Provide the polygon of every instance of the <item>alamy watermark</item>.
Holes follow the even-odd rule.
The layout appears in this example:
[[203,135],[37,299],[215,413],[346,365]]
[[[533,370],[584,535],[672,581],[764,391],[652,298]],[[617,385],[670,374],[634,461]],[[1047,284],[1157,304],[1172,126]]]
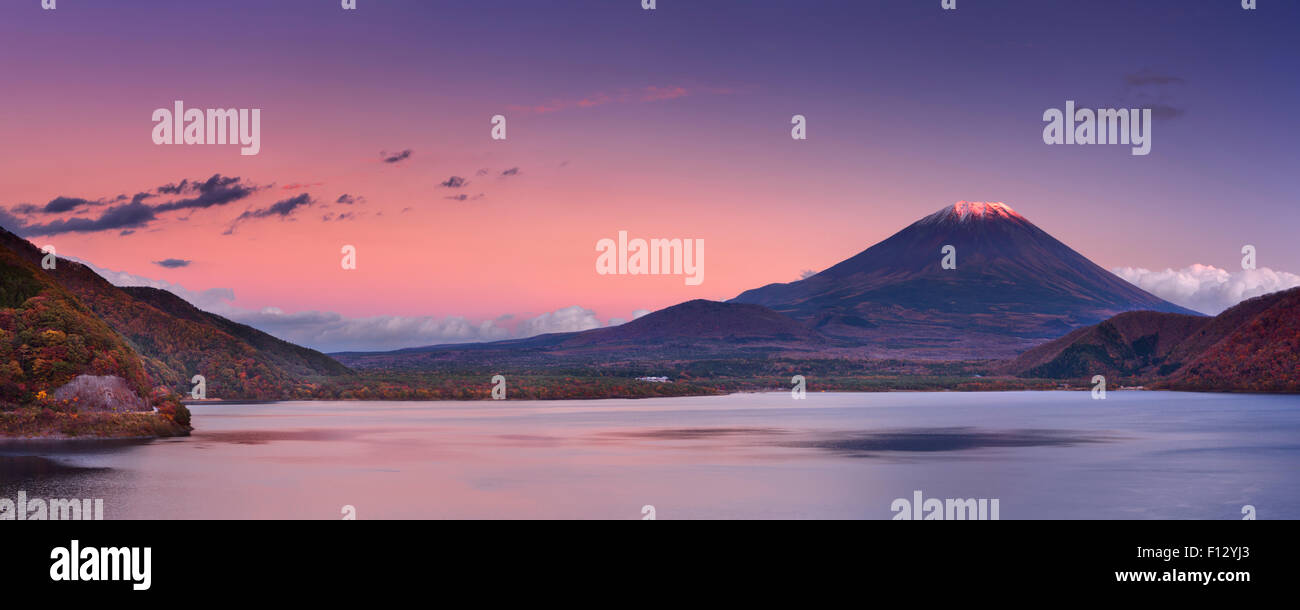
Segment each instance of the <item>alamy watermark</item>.
[[490,136],[492,140],[503,141],[507,139],[507,120],[505,116],[499,114],[493,116],[491,119],[491,125]]
[[35,521],[53,520],[58,521],[93,520],[103,520],[104,510],[104,499],[28,498],[26,491],[18,491],[16,499],[0,498],[0,520]]
[[494,400],[505,400],[507,397],[507,384],[506,379],[503,375],[497,374],[490,379],[492,385],[491,394],[491,398]]
[[941,249],[941,268],[945,270],[956,270],[957,266],[956,257],[956,250],[955,246],[946,243]]
[[1142,156],[1150,153],[1151,143],[1152,110],[1148,108],[1140,109],[1076,109],[1074,100],[1066,100],[1065,111],[1055,108],[1049,108],[1043,114],[1043,120],[1048,124],[1044,127],[1042,137],[1047,145],[1071,144],[1120,144],[1132,146],[1131,154]]
[[176,100],[172,109],[160,108],[153,112],[152,119],[155,123],[152,133],[153,143],[157,145],[174,144],[241,144],[240,154],[246,156],[257,155],[260,151],[260,109],[211,109],[185,108],[182,100]]
[[598,275],[684,275],[685,285],[698,286],[704,281],[704,239],[648,239],[634,238],[629,240],[627,231],[619,231],[617,241],[609,238],[599,239],[594,249],[599,253],[595,265]]
[[49,558],[55,561],[51,564],[49,575],[52,581],[129,581],[135,591],[149,590],[151,583],[151,547],[80,547],[79,540],[73,539],[67,547],[54,547]]
[[1105,375],[1094,375],[1091,381],[1094,384],[1091,391],[1091,398],[1094,400],[1104,400],[1106,397],[1106,390],[1107,388]]
[[914,490],[912,499],[898,498],[893,501],[890,508],[895,514],[892,520],[1000,520],[999,513],[1000,500],[996,498],[990,499],[981,498],[955,499],[924,498],[921,490]]
[[57,255],[55,247],[52,245],[46,245],[41,248],[43,255],[41,265],[42,269],[47,270],[55,270],[57,266]]

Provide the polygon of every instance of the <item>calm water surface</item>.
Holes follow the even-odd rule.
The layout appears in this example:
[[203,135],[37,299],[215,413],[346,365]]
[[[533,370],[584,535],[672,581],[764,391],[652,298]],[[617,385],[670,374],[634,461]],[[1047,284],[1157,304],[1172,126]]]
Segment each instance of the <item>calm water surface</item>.
[[354,505],[358,518],[581,518],[640,519],[643,505],[654,505],[658,518],[890,518],[893,498],[911,498],[914,489],[934,498],[999,498],[1002,519],[1069,518],[1185,518],[1240,519],[1242,505],[1255,505],[1259,518],[1300,518],[1300,397],[1113,391],[1102,401],[1086,392],[926,393],[810,393],[800,402],[783,393],[669,399],[523,402],[296,402],[192,407],[197,430],[190,438],[114,444],[0,444],[0,497],[103,498],[108,519],[221,518],[339,519],[343,505]]

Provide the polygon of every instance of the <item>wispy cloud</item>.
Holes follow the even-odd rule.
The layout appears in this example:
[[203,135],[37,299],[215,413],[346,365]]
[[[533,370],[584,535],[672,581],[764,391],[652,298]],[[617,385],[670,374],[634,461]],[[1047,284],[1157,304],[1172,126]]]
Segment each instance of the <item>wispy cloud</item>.
[[307,193],[302,193],[294,197],[281,200],[265,208],[246,211],[238,216],[223,234],[233,234],[237,225],[248,220],[277,217],[283,219],[288,217],[299,208],[313,205],[316,201]]
[[[1,217],[17,233],[24,236],[98,232],[114,230],[124,232],[147,227],[163,214],[182,210],[203,209],[224,205],[244,199],[266,188],[245,182],[242,178],[215,174],[206,180],[183,180],[138,193],[127,203],[115,203],[127,199],[125,195],[120,195],[109,202],[101,199],[59,196],[40,208],[26,204],[15,205]],[[64,213],[107,205],[98,216],[65,218],[41,222],[32,222],[18,216]],[[165,199],[161,203],[151,204],[144,202],[156,199]]]
[[20,206],[25,213],[54,214],[65,213],[80,208],[103,204],[103,201],[91,201],[84,198],[59,196],[53,199],[43,206],[33,206],[29,204],[25,204]]
[[395,153],[380,152],[380,156],[383,163],[392,164],[398,163],[410,158],[414,152],[410,149],[405,149],[405,150]]
[[356,214],[352,212],[337,213],[339,214],[332,213],[328,213],[322,216],[322,221],[327,222],[336,222],[340,221],[353,220],[357,218]]
[[20,234],[27,236],[34,235],[54,235],[66,233],[84,233],[111,230],[142,228],[157,218],[158,209],[142,203],[130,203],[107,208],[98,218],[75,218],[56,220],[47,223],[27,225],[19,229]]
[[192,262],[191,260],[172,258],[168,258],[158,261],[153,261],[153,264],[166,268],[172,269],[177,268],[181,268],[189,266]]
[[1137,72],[1124,75],[1124,90],[1120,98],[1121,103],[1118,107],[1131,107],[1150,108],[1154,119],[1170,120],[1183,116],[1188,110],[1179,100],[1182,87],[1187,81],[1182,77],[1145,68]]
[[462,177],[453,175],[446,180],[440,183],[440,186],[448,188],[461,188],[467,185],[468,181]]

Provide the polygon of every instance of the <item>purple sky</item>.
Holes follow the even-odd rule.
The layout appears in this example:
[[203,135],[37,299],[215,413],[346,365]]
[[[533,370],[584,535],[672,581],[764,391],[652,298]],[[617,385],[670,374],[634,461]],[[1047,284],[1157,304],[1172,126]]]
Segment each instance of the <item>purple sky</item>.
[[[955,200],[1003,201],[1105,268],[1190,269],[1198,263],[1237,273],[1243,244],[1257,247],[1259,267],[1300,274],[1297,197],[1300,3],[1262,0],[1253,12],[1233,1],[959,1],[956,11],[943,11],[938,0],[811,1],[659,0],[656,11],[642,11],[639,1],[358,0],[358,11],[344,11],[332,0],[186,2],[59,0],[57,11],[41,11],[39,0],[0,0],[0,64],[5,103],[0,119],[0,222],[37,242],[111,270],[166,284],[202,306],[322,349],[380,348],[588,327],[695,298],[728,299],[749,288],[830,266]],[[709,244],[708,279],[696,288],[670,278],[609,278],[592,273],[593,244],[622,230],[648,237],[704,238]],[[230,147],[166,147],[150,142],[150,112],[177,99],[195,107],[261,108],[262,152],[246,158]],[[1154,108],[1152,154],[1140,158],[1121,146],[1046,146],[1041,115],[1068,100],[1087,107]],[[173,184],[220,174],[249,190],[207,207],[113,209],[131,196]],[[1266,278],[1218,278],[1196,270],[1148,280],[1211,308]],[[363,263],[355,275],[339,275],[339,244],[357,244]],[[498,113],[510,119],[509,141],[490,141],[488,119]],[[808,141],[788,138],[793,113],[809,117]],[[85,199],[85,205],[44,209],[60,198]],[[406,150],[411,156],[393,164],[380,159]],[[440,187],[454,175],[469,184]]]

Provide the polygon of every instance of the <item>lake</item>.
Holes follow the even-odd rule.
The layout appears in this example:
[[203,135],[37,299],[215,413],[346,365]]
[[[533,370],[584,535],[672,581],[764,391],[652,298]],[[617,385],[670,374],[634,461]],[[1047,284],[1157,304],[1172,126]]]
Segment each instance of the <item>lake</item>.
[[808,393],[806,400],[793,400],[788,392],[637,400],[431,402],[289,402],[249,405],[223,404],[191,407],[196,430],[192,437],[148,442],[0,443],[0,498],[16,498],[18,490],[39,498],[103,498],[106,519],[280,518],[285,519],[339,519],[348,505],[359,519],[416,518],[554,518],[641,519],[648,504],[658,519],[889,519],[897,497],[999,499],[1001,519],[1241,519],[1243,505],[1254,506],[1259,519],[1300,518],[1300,397],[1111,390],[1103,401],[1086,392],[907,393]]

